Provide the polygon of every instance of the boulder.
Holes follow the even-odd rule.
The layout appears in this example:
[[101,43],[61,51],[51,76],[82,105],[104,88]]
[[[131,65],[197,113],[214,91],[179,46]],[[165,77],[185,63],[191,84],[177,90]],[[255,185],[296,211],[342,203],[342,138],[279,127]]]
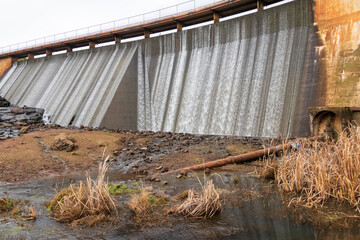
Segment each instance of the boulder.
[[74,138],[69,137],[65,134],[61,134],[55,137],[55,141],[53,143],[50,147],[51,150],[61,151],[65,151],[70,152],[77,149],[79,147],[74,143],[76,142]]
[[4,98],[0,96],[0,107],[9,107],[10,106],[10,102],[8,101]]

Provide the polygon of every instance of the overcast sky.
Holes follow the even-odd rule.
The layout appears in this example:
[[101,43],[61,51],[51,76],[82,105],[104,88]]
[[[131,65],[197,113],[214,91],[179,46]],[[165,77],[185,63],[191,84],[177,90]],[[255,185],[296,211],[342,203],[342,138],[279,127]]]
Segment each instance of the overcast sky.
[[[1,0],[0,25],[0,47],[9,45],[55,34],[119,19],[136,15],[181,3],[187,0],[92,0],[13,0],[9,1]],[[205,2],[212,2],[209,0],[197,0],[199,5]]]
[[[0,47],[2,47],[27,41],[69,31],[120,19],[141,14],[182,3],[187,2],[179,7],[179,10],[187,10],[194,5],[190,0],[93,0],[1,0],[0,10]],[[195,6],[198,7],[213,3],[221,0],[195,0]],[[173,8],[167,11],[172,13],[177,8]],[[292,0],[286,0],[284,2],[294,1]]]

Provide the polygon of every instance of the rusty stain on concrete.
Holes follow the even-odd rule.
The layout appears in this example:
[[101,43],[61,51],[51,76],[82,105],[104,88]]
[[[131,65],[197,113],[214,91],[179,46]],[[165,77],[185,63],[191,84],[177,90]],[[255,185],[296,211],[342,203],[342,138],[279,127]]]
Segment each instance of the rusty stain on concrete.
[[319,80],[326,83],[325,106],[344,106],[351,107],[360,105],[360,1],[348,0],[314,0],[314,10],[315,20],[318,30],[318,37],[322,43],[316,49],[320,62],[321,74]]
[[12,58],[8,57],[10,58],[0,59],[0,77],[11,67],[12,63]]

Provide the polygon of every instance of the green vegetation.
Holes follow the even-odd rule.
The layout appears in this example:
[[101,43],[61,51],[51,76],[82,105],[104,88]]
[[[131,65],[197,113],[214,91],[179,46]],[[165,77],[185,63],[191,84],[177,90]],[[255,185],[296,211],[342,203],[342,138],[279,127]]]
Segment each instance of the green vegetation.
[[16,204],[16,201],[10,198],[0,198],[0,213],[7,212],[9,212],[13,210]]
[[[137,190],[139,189],[127,188],[129,187],[125,184],[120,185],[118,184],[109,184],[108,186],[110,194],[116,195],[127,194],[133,194],[139,191]],[[136,182],[132,185],[137,186],[138,186],[138,183]]]

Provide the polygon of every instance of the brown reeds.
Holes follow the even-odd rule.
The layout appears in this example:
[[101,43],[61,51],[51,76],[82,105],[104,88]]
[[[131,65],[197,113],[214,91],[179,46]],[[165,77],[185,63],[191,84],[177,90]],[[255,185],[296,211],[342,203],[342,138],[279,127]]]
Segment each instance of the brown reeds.
[[83,218],[90,219],[89,215],[93,217],[91,221],[93,226],[93,219],[99,219],[104,220],[103,215],[108,216],[117,215],[118,205],[109,192],[108,185],[104,178],[108,167],[107,162],[109,158],[108,156],[99,166],[98,175],[95,181],[88,176],[85,183],[81,182],[77,185],[71,184],[69,187],[61,190],[48,205],[48,207],[52,213],[53,216],[57,221],[70,223]]
[[201,187],[201,192],[196,192],[191,189],[187,191],[187,197],[183,203],[179,206],[174,209],[173,212],[187,216],[199,218],[210,218],[221,211],[222,207],[220,198],[220,194],[213,184],[212,180],[208,180],[202,185],[200,181]]
[[282,156],[281,160],[277,164],[275,174],[275,178],[281,190],[285,192],[292,192],[300,194],[291,201],[300,203],[308,207],[316,207],[325,203],[327,200],[332,198],[341,201],[346,201],[360,213],[360,132],[357,127],[353,126],[338,134],[338,140],[327,139],[324,141],[301,141],[300,148],[291,150]]
[[152,194],[144,189],[141,189],[139,193],[132,194],[131,197],[130,201],[128,203],[128,207],[133,211],[136,216],[141,217],[145,216],[149,211],[151,208],[151,203],[149,200],[150,194]]

